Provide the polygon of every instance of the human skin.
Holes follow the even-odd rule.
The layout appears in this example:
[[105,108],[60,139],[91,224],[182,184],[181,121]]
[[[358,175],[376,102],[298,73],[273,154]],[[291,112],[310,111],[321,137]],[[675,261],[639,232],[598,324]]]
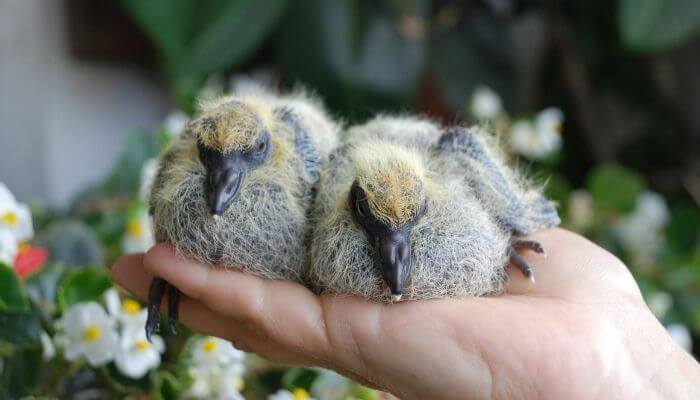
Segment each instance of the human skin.
[[112,268],[113,280],[143,299],[153,276],[163,277],[184,292],[179,319],[192,330],[228,339],[237,347],[277,362],[330,368],[363,383],[392,393],[404,400],[425,399],[700,399],[700,365],[673,341],[647,307],[629,270],[614,256],[581,236],[558,228],[527,236],[542,243],[547,252],[547,258],[528,252],[521,253],[535,266],[536,284],[532,283],[511,267],[504,295],[490,297],[403,302],[388,305],[373,303],[357,297],[326,294],[318,296],[296,282],[272,281],[229,270],[213,268],[176,255],[171,245],[159,244],[145,255],[124,256]]

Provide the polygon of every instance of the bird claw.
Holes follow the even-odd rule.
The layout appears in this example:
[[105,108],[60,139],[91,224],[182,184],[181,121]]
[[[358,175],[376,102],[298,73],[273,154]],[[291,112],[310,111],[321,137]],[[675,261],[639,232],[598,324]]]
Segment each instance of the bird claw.
[[152,336],[160,330],[160,315],[159,311],[162,300],[167,290],[168,298],[168,325],[169,331],[175,334],[177,333],[175,328],[178,321],[179,298],[180,294],[179,290],[161,278],[153,278],[150,284],[148,296],[147,318],[145,328],[147,341],[151,342]]
[[511,243],[510,258],[510,262],[520,269],[523,274],[527,278],[534,284],[536,280],[533,268],[521,255],[517,253],[517,249],[523,248],[531,250],[546,257],[546,253],[544,248],[540,242],[531,240],[524,240],[516,239]]

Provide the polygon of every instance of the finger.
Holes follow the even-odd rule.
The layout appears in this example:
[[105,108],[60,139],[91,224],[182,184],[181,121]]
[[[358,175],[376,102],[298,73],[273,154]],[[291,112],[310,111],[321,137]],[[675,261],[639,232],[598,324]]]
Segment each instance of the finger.
[[[180,300],[180,319],[183,324],[193,331],[208,335],[217,336],[231,341],[239,349],[256,353],[265,358],[272,361],[291,364],[308,364],[311,360],[288,351],[278,345],[263,340],[241,324],[217,313],[210,309],[200,302],[183,295]],[[143,300],[147,299],[148,287],[153,276],[143,268],[143,254],[122,257],[117,261],[112,269],[113,280]],[[164,302],[162,307],[166,307]]]
[[300,357],[307,357],[322,363],[329,353],[322,310],[318,297],[304,287],[294,282],[269,280],[228,269],[216,268],[176,255],[171,245],[160,244],[146,254],[144,265],[149,272],[163,278],[177,287],[185,294],[199,301],[221,314],[233,318],[264,339],[277,343]]
[[[179,304],[180,310],[180,319],[182,323],[189,327],[195,327],[195,331],[222,337],[228,337],[237,332],[226,329],[226,322],[224,318],[205,307],[203,304],[185,296],[181,296]],[[147,300],[150,281],[154,277],[143,268],[143,255],[131,255],[123,257],[117,261],[112,269],[112,277],[114,281],[138,297],[143,301]],[[163,301],[161,305],[161,309],[165,309],[167,302]]]

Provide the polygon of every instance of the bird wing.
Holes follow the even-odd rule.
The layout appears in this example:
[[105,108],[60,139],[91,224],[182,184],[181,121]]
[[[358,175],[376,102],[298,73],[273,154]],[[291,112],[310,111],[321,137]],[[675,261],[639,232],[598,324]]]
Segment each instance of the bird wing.
[[284,107],[279,110],[279,116],[282,121],[290,126],[294,134],[294,144],[303,164],[303,168],[304,172],[303,176],[306,181],[312,183],[316,182],[319,178],[320,174],[320,153],[312,138],[307,126],[303,124],[298,116],[294,111],[287,107]]
[[459,165],[464,168],[468,184],[473,188],[477,197],[487,209],[493,212],[499,224],[515,234],[525,234],[558,225],[560,221],[555,205],[545,197],[539,191],[528,186],[526,182],[516,176],[516,173],[503,162],[496,145],[490,143],[486,137],[475,128],[454,127],[447,130],[441,137],[438,143],[438,151],[448,154],[457,156]]

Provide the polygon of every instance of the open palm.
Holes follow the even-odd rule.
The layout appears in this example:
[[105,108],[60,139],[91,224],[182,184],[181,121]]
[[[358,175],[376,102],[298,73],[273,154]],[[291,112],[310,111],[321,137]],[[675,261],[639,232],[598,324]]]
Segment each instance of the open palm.
[[238,347],[277,362],[320,366],[333,369],[366,384],[389,391],[403,399],[503,399],[650,398],[668,384],[662,371],[688,361],[646,307],[635,282],[625,266],[612,255],[584,238],[561,229],[554,229],[529,236],[542,243],[548,252],[547,258],[532,254],[524,254],[535,267],[537,280],[535,285],[512,269],[505,294],[495,297],[404,302],[389,305],[373,303],[356,297],[325,294],[319,297],[299,284],[267,280],[229,270],[217,269],[177,256],[169,245],[158,245],[145,255],[125,256],[113,268],[113,279],[139,296],[145,297],[152,275],[162,277],[184,292],[180,314],[182,322],[193,330],[229,339]]

